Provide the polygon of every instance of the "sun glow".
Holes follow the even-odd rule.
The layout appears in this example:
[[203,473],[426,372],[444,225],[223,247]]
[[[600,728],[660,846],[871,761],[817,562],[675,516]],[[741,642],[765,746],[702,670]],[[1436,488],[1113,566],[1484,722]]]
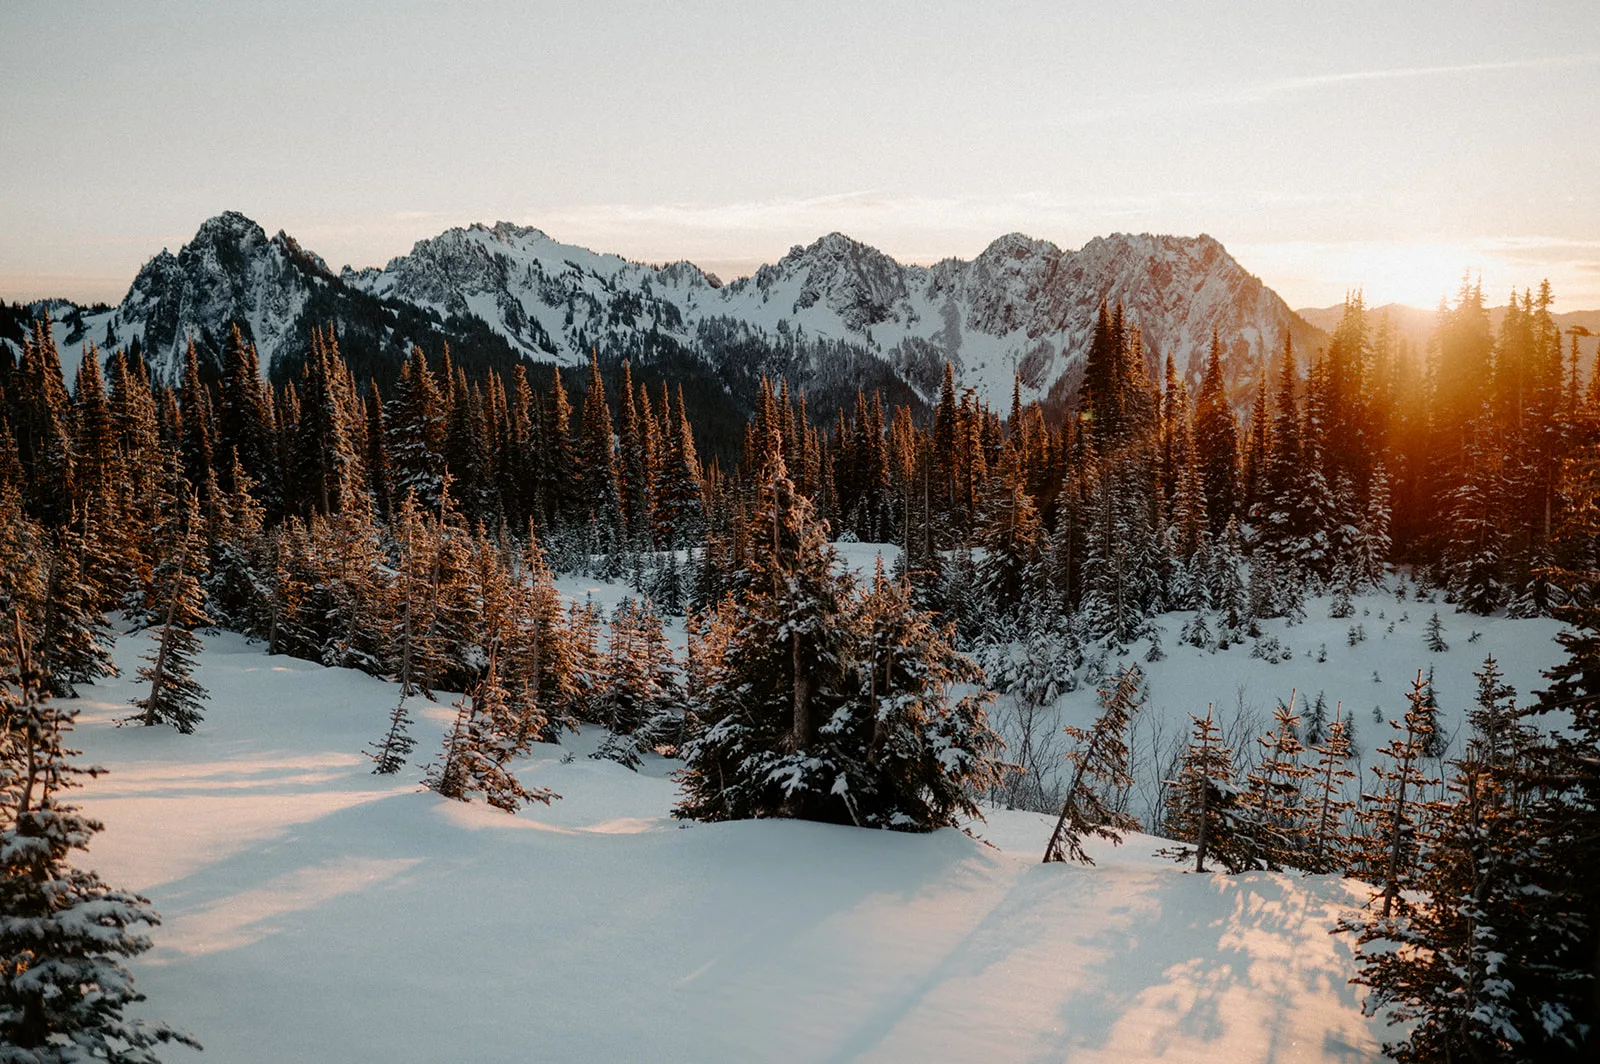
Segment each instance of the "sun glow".
[[1464,276],[1481,283],[1490,304],[1502,303],[1513,288],[1533,287],[1548,277],[1559,299],[1569,307],[1581,305],[1593,282],[1575,263],[1528,263],[1517,247],[1498,242],[1466,243],[1299,242],[1241,246],[1236,254],[1295,307],[1332,305],[1350,292],[1361,291],[1368,306],[1399,303],[1425,309],[1436,307],[1442,299],[1453,299]]

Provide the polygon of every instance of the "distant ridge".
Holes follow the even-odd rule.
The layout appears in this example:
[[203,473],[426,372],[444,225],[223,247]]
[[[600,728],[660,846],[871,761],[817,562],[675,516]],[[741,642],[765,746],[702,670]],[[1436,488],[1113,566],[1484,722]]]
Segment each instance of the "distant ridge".
[[1154,370],[1168,356],[1195,382],[1214,330],[1224,345],[1228,375],[1242,395],[1289,336],[1304,357],[1327,339],[1320,327],[1299,316],[1213,238],[1118,234],[1093,239],[1075,252],[1016,232],[997,238],[976,258],[913,267],[840,233],[830,233],[727,285],[687,261],[654,267],[557,241],[538,229],[505,222],[451,228],[378,268],[331,270],[322,258],[282,231],[272,236],[243,214],[228,212],[207,220],[176,255],[165,249],[144,265],[119,306],[99,312],[58,304],[52,313],[68,322],[63,348],[93,340],[104,348],[137,342],[156,375],[174,380],[190,338],[213,365],[234,323],[256,343],[264,372],[280,378],[294,371],[312,324],[335,322],[345,354],[378,376],[394,372],[411,343],[435,350],[445,343],[470,365],[527,361],[579,366],[594,349],[606,360],[680,368],[691,363],[724,379],[730,389],[762,373],[780,374],[817,396],[850,396],[860,386],[927,400],[936,392],[945,361],[955,366],[959,382],[998,406],[1008,404],[1014,376],[1022,379],[1024,398],[1066,400],[1075,389],[1100,303],[1119,304],[1139,328]]

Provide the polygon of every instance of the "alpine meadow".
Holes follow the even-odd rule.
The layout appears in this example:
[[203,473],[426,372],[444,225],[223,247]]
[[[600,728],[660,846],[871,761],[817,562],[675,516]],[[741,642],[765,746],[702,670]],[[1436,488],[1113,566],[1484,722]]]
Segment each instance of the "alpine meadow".
[[0,225],[0,1064],[590,1062],[1573,1062],[1600,1055],[1600,309],[1600,96],[1595,86],[1597,13],[1562,1],[1508,23],[1497,9],[1367,4],[1352,20],[1236,0],[1207,9],[805,3],[790,9],[403,3],[390,10],[16,5],[0,28],[28,46],[6,72]]

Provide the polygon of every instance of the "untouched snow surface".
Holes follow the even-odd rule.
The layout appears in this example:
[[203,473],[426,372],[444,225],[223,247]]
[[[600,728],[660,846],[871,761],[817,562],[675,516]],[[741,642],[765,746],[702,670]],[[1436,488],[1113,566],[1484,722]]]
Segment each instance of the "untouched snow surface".
[[[424,765],[436,754],[450,710],[415,699],[415,763],[398,777],[374,777],[360,749],[381,734],[397,688],[368,676],[273,656],[231,634],[210,635],[197,678],[211,689],[210,708],[196,735],[115,725],[136,690],[130,678],[149,636],[124,637],[115,652],[125,677],[86,690],[74,744],[109,772],[81,792],[86,809],[107,824],[83,862],[115,884],[145,891],[165,917],[152,950],[133,964],[147,1013],[191,1030],[208,1048],[203,1058],[169,1048],[167,1061],[267,1062],[936,1061],[1360,1061],[1377,1059],[1382,1026],[1360,1016],[1347,939],[1327,934],[1337,915],[1362,901],[1361,887],[1333,878],[1272,874],[1194,876],[1150,855],[1162,841],[1133,835],[1122,848],[1092,847],[1098,866],[1039,865],[1049,818],[998,810],[969,837],[951,829],[922,837],[795,822],[692,824],[671,820],[674,763],[652,757],[641,774],[584,756],[599,740],[591,731],[536,750],[518,773],[565,796],[514,816],[418,791]],[[1193,658],[1177,648],[1173,624],[1151,705],[1228,698],[1235,682],[1284,695],[1302,670],[1371,684],[1367,658],[1314,665],[1298,656],[1314,625],[1296,628],[1294,662],[1267,666],[1242,650]],[[1495,652],[1554,661],[1546,623],[1497,622]],[[1489,646],[1465,646],[1466,618],[1448,620],[1462,652],[1421,654],[1422,611],[1411,603],[1413,656],[1463,669]],[[1083,691],[1068,698],[1064,716],[1090,704]],[[871,566],[866,547],[851,547],[851,564]],[[1396,675],[1383,677],[1386,697],[1401,687]]]

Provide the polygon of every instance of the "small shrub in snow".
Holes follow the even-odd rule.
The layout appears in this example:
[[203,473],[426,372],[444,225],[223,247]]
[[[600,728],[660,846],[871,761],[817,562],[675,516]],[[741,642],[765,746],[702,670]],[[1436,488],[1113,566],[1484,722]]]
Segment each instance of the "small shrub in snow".
[[1251,657],[1274,664],[1293,658],[1292,651],[1281,643],[1276,636],[1267,635],[1257,640],[1251,650]]
[[1197,612],[1193,618],[1186,622],[1180,632],[1180,639],[1184,644],[1200,648],[1211,648],[1212,638],[1210,630],[1203,613]]
[[613,761],[637,773],[642,764],[639,747],[638,735],[621,735],[610,731],[595,752],[590,755],[591,759]]
[[1317,663],[1325,663],[1327,660],[1327,649],[1326,642],[1320,645],[1316,658]]
[[1347,642],[1349,646],[1353,647],[1365,641],[1367,637],[1364,629],[1364,625],[1358,624],[1350,626],[1347,632]]
[[1439,653],[1448,651],[1449,647],[1442,635],[1444,629],[1442,621],[1437,611],[1432,614],[1426,630],[1426,645],[1431,652]]

